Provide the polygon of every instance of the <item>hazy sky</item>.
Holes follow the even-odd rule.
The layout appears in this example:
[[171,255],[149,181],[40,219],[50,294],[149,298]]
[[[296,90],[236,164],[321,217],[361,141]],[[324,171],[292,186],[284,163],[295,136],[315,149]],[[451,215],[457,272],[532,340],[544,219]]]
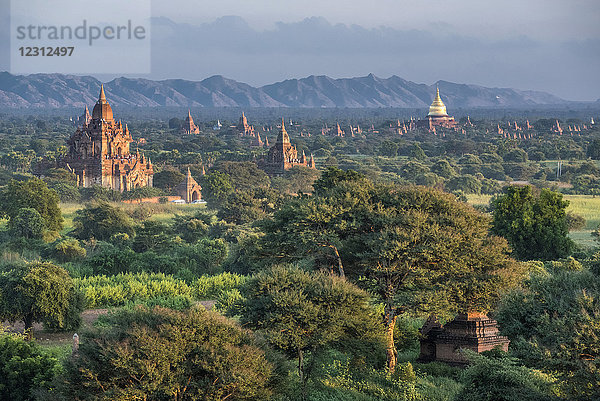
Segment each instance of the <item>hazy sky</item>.
[[[177,78],[199,80],[218,74],[254,85],[261,85],[290,78],[299,78],[314,74],[335,77],[363,76],[371,73],[383,77],[394,75],[417,82],[431,84],[438,80],[502,87],[542,90],[570,100],[597,100],[600,96],[600,0],[372,0],[368,1],[340,0],[152,0],[152,74],[144,76],[152,79]],[[0,70],[8,69],[7,55],[0,58]],[[6,41],[0,41],[0,50],[6,54]],[[0,20],[0,33],[7,28]],[[62,11],[49,8],[48,13]]]
[[560,40],[599,36],[600,1],[596,0],[399,0],[373,0],[367,1],[345,0],[235,0],[201,1],[176,0],[172,1],[154,1],[152,5],[154,15],[166,16],[176,21],[194,24],[211,21],[225,15],[235,15],[243,17],[254,28],[272,28],[276,21],[296,22],[307,17],[320,16],[333,23],[356,24],[368,27],[386,26],[398,29],[432,30],[442,34],[450,32],[476,36],[484,36],[495,39],[524,35],[543,40]]

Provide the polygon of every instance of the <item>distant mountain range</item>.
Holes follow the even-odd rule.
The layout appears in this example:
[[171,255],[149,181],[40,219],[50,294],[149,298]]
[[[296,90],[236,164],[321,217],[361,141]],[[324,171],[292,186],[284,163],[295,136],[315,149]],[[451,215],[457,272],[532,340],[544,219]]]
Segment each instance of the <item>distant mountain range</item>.
[[[375,108],[384,107],[407,108],[428,107],[435,95],[435,87],[439,86],[442,98],[449,109],[486,107],[493,108],[519,108],[535,106],[564,104],[570,102],[544,92],[520,90],[508,88],[489,88],[476,85],[451,83],[446,81],[439,81],[433,85],[419,84],[394,76],[384,79],[371,74],[364,77],[336,79],[325,76],[312,76],[300,79],[291,79],[259,87],[255,87],[220,76],[213,76],[201,81],[174,79],[157,81],[139,78],[118,78],[104,84],[108,100],[114,106],[158,107],[163,106],[188,107],[285,107],[312,108]],[[93,77],[55,74],[36,74],[25,76],[13,75],[7,72],[0,72],[0,108],[52,108],[93,106],[99,94],[100,81]]]

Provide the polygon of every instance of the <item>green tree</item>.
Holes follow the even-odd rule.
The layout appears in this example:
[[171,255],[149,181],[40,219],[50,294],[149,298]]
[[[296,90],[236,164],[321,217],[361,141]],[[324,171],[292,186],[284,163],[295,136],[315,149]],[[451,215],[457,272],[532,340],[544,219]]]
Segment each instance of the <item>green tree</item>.
[[137,252],[144,252],[150,250],[163,251],[173,244],[173,239],[170,233],[170,227],[164,223],[157,221],[144,221],[136,230],[136,235],[133,242],[133,249]]
[[156,307],[150,310],[140,306],[132,310],[122,310],[105,319],[105,324],[83,334],[78,357],[70,359],[67,368],[65,395],[74,399],[119,400],[147,399],[154,400],[262,400],[269,398],[271,380],[273,368],[257,345],[250,333],[224,318],[201,307],[182,312]]
[[84,208],[76,211],[76,215],[73,220],[74,224],[74,235],[80,239],[85,239],[94,238],[98,240],[106,240],[110,239],[112,235],[119,233],[125,233],[132,237],[134,233],[133,222],[122,209],[111,205],[105,202],[96,202],[98,203],[89,204]]
[[51,183],[51,187],[58,195],[61,202],[79,202],[81,198],[81,195],[79,190],[76,186],[65,183],[61,181],[62,182],[57,182]]
[[112,190],[113,189],[103,187],[98,185],[94,185],[94,186],[86,188],[81,188],[81,196],[82,200],[87,201],[112,202],[117,202],[121,200],[122,196],[120,192]]
[[214,171],[202,177],[201,182],[203,199],[207,201],[208,206],[212,208],[217,208],[220,203],[226,200],[229,195],[234,192],[233,186],[230,176],[220,171]]
[[[364,292],[345,280],[322,272],[308,272],[295,267],[275,266],[257,274],[244,285],[242,291],[245,297],[241,310],[241,321],[245,326],[262,331],[273,346],[293,358],[298,358],[298,371],[302,385],[304,388],[313,370],[316,355],[343,339],[363,336],[367,339],[377,324],[368,305],[368,295]],[[305,364],[306,353],[312,357],[309,364]]]
[[35,399],[34,392],[50,388],[52,379],[60,372],[60,366],[57,360],[49,355],[33,342],[27,342],[20,336],[7,334],[0,332],[0,400],[27,401]]
[[315,193],[320,193],[332,188],[333,188],[340,183],[345,182],[362,181],[365,179],[364,175],[360,173],[353,170],[348,170],[344,171],[336,167],[330,167],[324,171],[319,179],[313,185]]
[[207,236],[209,228],[213,222],[214,217],[206,213],[198,212],[193,215],[178,215],[174,216],[172,226],[173,232],[189,243],[193,243],[206,236]]
[[178,185],[185,180],[185,175],[179,171],[174,169],[165,169],[165,170],[155,173],[153,177],[153,186],[164,190],[169,193]]
[[318,195],[291,200],[264,223],[264,243],[277,245],[263,248],[263,255],[285,261],[304,258],[324,244],[336,244],[346,275],[364,285],[385,304],[383,332],[387,335],[388,366],[393,372],[396,362],[396,352],[393,335],[397,315],[408,312],[421,313],[439,312],[447,315],[462,310],[489,310],[504,289],[513,283],[520,272],[519,265],[507,256],[509,250],[505,240],[488,234],[489,219],[450,195],[426,188],[406,188],[383,185],[375,185],[367,180],[357,181],[343,181],[328,189],[321,190]]
[[64,239],[57,242],[54,246],[54,250],[53,254],[59,261],[63,262],[67,262],[83,258],[86,256],[87,252],[85,248],[81,246],[80,242],[76,239],[68,237]]
[[27,238],[29,239],[42,238],[45,227],[45,224],[43,219],[36,209],[32,208],[20,208],[11,225],[11,232],[13,236]]
[[478,194],[481,192],[482,184],[477,178],[471,175],[461,175],[452,178],[447,182],[445,186],[448,191],[459,191],[468,194]]
[[496,234],[502,236],[507,239],[517,257],[526,260],[550,260],[563,258],[569,255],[575,247],[572,240],[568,238],[568,227],[565,209],[569,202],[562,199],[562,194],[544,189],[535,197],[531,186],[508,186],[503,194],[492,200],[491,205],[493,213],[492,231]]
[[600,160],[600,139],[593,139],[588,146],[587,151],[587,156],[592,159],[596,160]]
[[504,161],[507,162],[513,162],[520,163],[527,162],[528,158],[528,157],[527,153],[523,150],[519,148],[515,148],[506,153],[503,157]]
[[231,183],[233,187],[236,191],[248,191],[255,190],[258,188],[266,188],[270,186],[270,178],[265,172],[257,167],[256,163],[250,162],[241,162],[225,161],[218,164],[214,169],[223,173],[230,177]]
[[456,171],[455,170],[446,159],[442,159],[438,161],[431,167],[431,171],[436,174],[442,177],[447,179],[451,178],[456,175]]
[[285,171],[283,177],[273,178],[271,182],[272,187],[279,190],[280,192],[290,194],[292,195],[300,192],[304,193],[308,193],[312,192],[314,183],[320,174],[318,170],[300,166],[295,166],[290,169]]
[[533,272],[522,288],[515,289],[504,297],[495,315],[500,325],[503,334],[511,339],[510,350],[527,365],[555,375],[560,381],[559,386],[569,400],[582,400],[600,399],[600,277],[585,269],[581,269],[569,262],[549,262],[547,268],[539,267]]
[[393,157],[397,156],[399,147],[397,143],[389,140],[384,140],[379,147],[379,154],[383,156],[386,156]]
[[227,197],[220,207],[217,216],[229,223],[241,224],[253,222],[261,218],[265,217],[265,212],[262,207],[260,200],[255,198],[251,192],[234,192]]
[[0,212],[10,219],[9,224],[12,226],[14,219],[22,208],[33,208],[40,214],[44,221],[46,230],[59,231],[63,228],[63,220],[59,204],[59,198],[57,194],[54,190],[49,189],[44,181],[35,178],[22,182],[12,180],[4,187],[0,193]]
[[414,143],[411,149],[410,156],[415,159],[417,160],[421,160],[422,161],[427,159],[427,157],[425,153],[418,143]]
[[72,185],[76,185],[77,179],[76,175],[70,171],[62,168],[52,168],[44,172],[44,179],[49,183],[62,183]]
[[559,400],[555,395],[556,390],[553,385],[554,380],[552,376],[519,365],[517,359],[513,358],[502,352],[491,352],[492,355],[483,355],[467,351],[470,365],[461,375],[461,380],[465,386],[453,401],[546,401]]
[[17,265],[0,274],[0,318],[11,321],[22,320],[26,329],[31,332],[34,322],[40,321],[45,322],[52,322],[57,328],[63,328],[67,326],[67,318],[71,312],[71,302],[74,298],[75,287],[67,271],[60,267],[50,263],[33,262],[25,265]]

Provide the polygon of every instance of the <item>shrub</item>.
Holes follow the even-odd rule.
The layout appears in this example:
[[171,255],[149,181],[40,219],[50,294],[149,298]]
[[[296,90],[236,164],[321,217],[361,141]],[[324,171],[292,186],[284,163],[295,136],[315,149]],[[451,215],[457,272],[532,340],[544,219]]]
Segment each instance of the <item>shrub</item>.
[[107,240],[113,235],[117,233],[126,233],[130,236],[134,234],[133,222],[122,209],[113,206],[105,202],[100,202],[88,205],[83,209],[77,211],[76,216],[73,220],[75,228],[74,235],[80,239],[85,239],[94,238],[97,240]]
[[416,389],[416,377],[410,363],[402,364],[397,365],[395,374],[391,375],[384,370],[376,370],[374,369],[358,374],[350,369],[350,359],[344,360],[333,360],[331,364],[326,368],[326,373],[324,379],[320,381],[327,387],[337,389],[345,390],[351,393],[360,394],[362,399],[367,400],[414,401],[419,400],[420,398]]
[[14,335],[10,335],[0,332],[0,400],[24,401],[33,399],[33,395],[34,390],[46,389],[50,387],[50,382],[59,371],[60,366],[57,360],[46,353],[38,346],[33,342],[27,342],[22,337]]
[[86,249],[82,247],[77,239],[71,238],[67,238],[55,244],[54,249],[54,254],[56,258],[60,261],[65,262],[71,261],[82,258],[86,257]]
[[31,239],[35,238],[36,239],[42,238],[45,228],[44,220],[38,211],[33,208],[21,208],[11,222],[11,227],[10,231],[13,236]]
[[101,250],[85,259],[84,264],[90,267],[94,274],[106,274],[110,275],[114,274],[123,273],[131,269],[131,266],[135,264],[138,258],[134,251],[128,248],[119,249],[111,245],[108,247]]
[[104,326],[84,334],[85,341],[80,344],[79,357],[70,359],[67,368],[65,395],[79,399],[105,399],[122,400],[139,399],[156,400],[179,399],[202,400],[264,400],[270,397],[270,385],[273,368],[266,359],[263,351],[258,348],[251,334],[223,317],[200,308],[182,312],[157,307],[152,310],[142,307],[131,310],[122,310],[103,319]]
[[550,376],[517,364],[517,360],[509,357],[503,353],[488,357],[467,351],[471,364],[463,373],[461,378],[465,386],[455,399],[455,401],[485,401],[489,400],[502,401],[546,401],[555,400],[553,385],[554,379]]
[[192,288],[183,281],[161,273],[125,273],[112,276],[99,275],[75,280],[76,287],[84,294],[87,308],[95,308],[117,306],[122,306],[128,303],[136,303],[143,302],[153,299],[179,297],[191,299],[193,293]]
[[210,299],[214,299],[223,293],[240,287],[248,281],[248,277],[246,276],[226,272],[218,275],[210,276],[205,275],[196,280],[192,285],[194,297],[199,300]]

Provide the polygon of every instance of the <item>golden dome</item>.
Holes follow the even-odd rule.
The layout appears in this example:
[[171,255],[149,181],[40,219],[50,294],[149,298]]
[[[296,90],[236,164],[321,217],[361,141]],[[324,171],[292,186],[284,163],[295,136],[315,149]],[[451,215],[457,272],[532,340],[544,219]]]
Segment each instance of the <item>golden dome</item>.
[[437,88],[437,93],[435,98],[430,106],[428,116],[437,117],[444,117],[448,116],[445,104],[443,102],[440,97],[439,88]]
[[93,109],[92,116],[93,119],[102,119],[108,121],[113,120],[113,112],[111,107],[107,101],[106,98],[103,87],[101,84],[101,90],[100,94],[99,99]]

